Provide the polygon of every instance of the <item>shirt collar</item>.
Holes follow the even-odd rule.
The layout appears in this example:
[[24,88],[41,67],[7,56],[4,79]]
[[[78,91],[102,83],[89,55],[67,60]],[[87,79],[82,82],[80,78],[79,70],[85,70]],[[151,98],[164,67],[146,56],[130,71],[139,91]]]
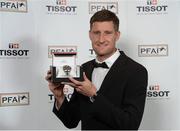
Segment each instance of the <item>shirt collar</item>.
[[[111,56],[105,60],[103,62],[105,62],[110,69],[111,67],[120,55],[120,53],[118,49],[117,49],[115,53]],[[94,59],[97,61],[95,62],[101,63],[103,63],[101,62],[100,62],[96,59],[98,58]]]

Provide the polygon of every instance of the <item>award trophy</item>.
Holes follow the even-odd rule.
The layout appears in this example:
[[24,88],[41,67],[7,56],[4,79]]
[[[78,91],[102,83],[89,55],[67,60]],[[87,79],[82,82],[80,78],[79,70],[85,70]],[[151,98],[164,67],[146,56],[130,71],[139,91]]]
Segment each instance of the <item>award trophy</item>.
[[52,69],[50,69],[52,73],[52,77],[51,80],[53,83],[62,82],[70,82],[69,77],[72,77],[77,80],[81,81],[83,80],[82,76],[83,78],[83,73],[82,68],[78,65],[76,65],[76,53],[53,53],[52,56],[52,66],[50,68]]

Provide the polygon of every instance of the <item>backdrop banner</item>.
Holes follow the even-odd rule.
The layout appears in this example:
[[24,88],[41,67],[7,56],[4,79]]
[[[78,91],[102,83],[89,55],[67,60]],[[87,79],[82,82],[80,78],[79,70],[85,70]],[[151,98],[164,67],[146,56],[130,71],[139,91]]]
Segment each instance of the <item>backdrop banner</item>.
[[[116,46],[122,50],[129,56],[146,67],[149,75],[146,104],[143,119],[140,128],[142,130],[180,130],[180,94],[179,96],[180,88],[180,27],[180,0],[12,0],[0,0],[0,117],[0,130],[59,130],[67,129],[59,119],[52,112],[54,97],[48,88],[48,84],[45,78],[47,72],[52,62],[52,53],[69,53],[76,52],[76,64],[79,65],[96,57],[92,49],[88,34],[89,28],[89,20],[92,15],[99,10],[106,9],[110,10],[117,14],[120,20],[120,25],[121,37]],[[73,93],[73,88],[66,86],[64,90],[68,101]],[[80,129],[81,125],[80,122],[76,129]]]

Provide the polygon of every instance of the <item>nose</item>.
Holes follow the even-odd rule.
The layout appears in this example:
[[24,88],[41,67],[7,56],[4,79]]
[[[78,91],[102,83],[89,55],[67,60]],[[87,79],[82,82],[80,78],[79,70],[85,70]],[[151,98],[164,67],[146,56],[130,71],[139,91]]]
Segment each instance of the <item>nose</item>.
[[104,34],[100,34],[99,38],[99,42],[102,43],[104,43],[105,39]]

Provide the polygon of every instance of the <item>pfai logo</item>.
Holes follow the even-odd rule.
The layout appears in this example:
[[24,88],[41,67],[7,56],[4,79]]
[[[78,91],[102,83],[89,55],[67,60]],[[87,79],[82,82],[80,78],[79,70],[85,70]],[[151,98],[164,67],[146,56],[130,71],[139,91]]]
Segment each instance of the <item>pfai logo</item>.
[[118,14],[118,2],[89,2],[89,14],[93,14],[98,11],[106,9],[107,10],[109,10],[117,14]]
[[22,12],[26,13],[27,11],[27,0],[0,0],[0,11],[16,12]]
[[168,56],[168,45],[164,44],[159,44],[155,45],[138,45],[138,56],[141,57],[157,57]]
[[26,93],[4,93],[0,94],[0,106],[18,106],[25,105],[29,105],[29,92],[24,92]]
[[54,45],[50,45],[52,46],[48,46],[48,58],[52,58],[52,54],[56,53],[60,53],[60,54],[64,53],[71,54],[76,54],[77,52],[77,46],[64,46]]

